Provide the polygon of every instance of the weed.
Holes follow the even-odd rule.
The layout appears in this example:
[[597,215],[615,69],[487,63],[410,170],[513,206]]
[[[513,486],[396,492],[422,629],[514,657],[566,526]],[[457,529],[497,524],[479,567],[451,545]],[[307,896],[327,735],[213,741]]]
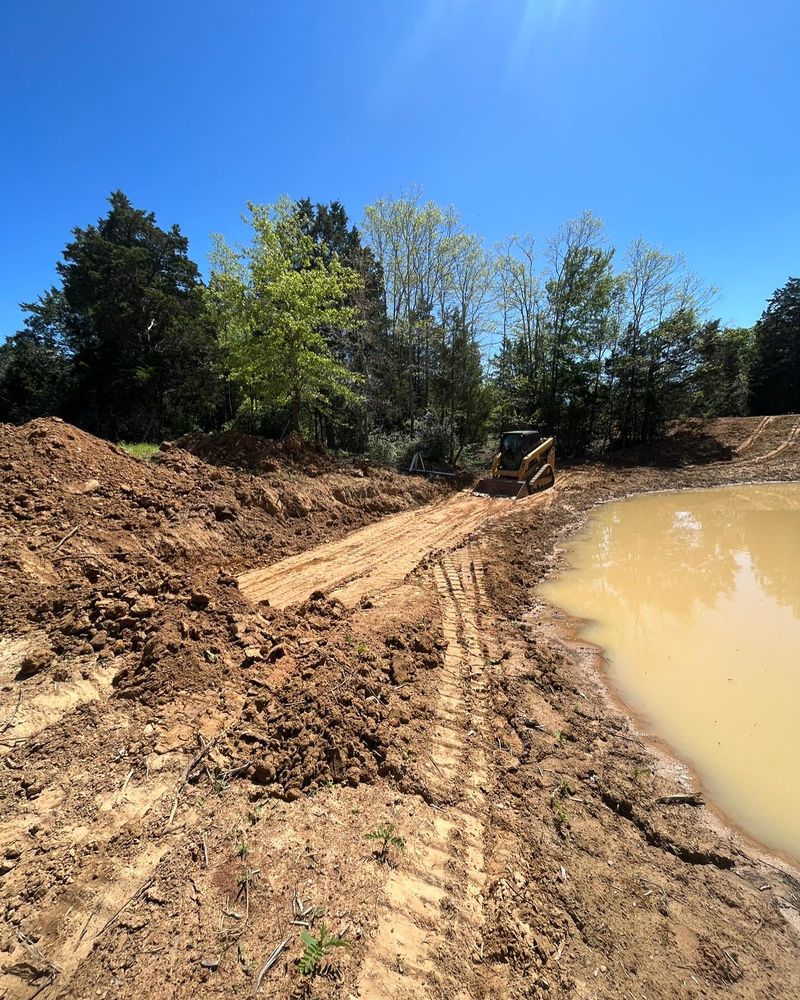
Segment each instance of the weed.
[[321,963],[335,948],[348,947],[350,942],[341,936],[331,932],[323,921],[319,928],[316,937],[309,931],[305,930],[301,932],[301,938],[304,945],[303,953],[297,962],[300,973],[305,976],[315,975],[319,971]]
[[237,847],[237,853],[240,858],[243,859],[246,857],[249,852],[248,842],[244,837]]
[[552,790],[550,803],[553,813],[554,823],[557,831],[561,836],[566,836],[566,831],[570,829],[570,824],[568,816],[563,804],[563,800],[570,798],[574,793],[574,789],[568,780],[562,779],[557,786]]
[[214,781],[213,786],[214,792],[219,795],[222,795],[227,789],[230,783],[223,778],[217,777]]
[[565,831],[569,830],[570,824],[567,814],[562,805],[554,805],[553,810],[554,822],[557,830],[560,835],[565,836]]
[[364,655],[366,652],[366,645],[362,642],[360,642],[357,647],[357,653],[360,655]]
[[378,843],[377,856],[380,861],[387,861],[387,852],[391,848],[401,852],[405,850],[405,841],[395,833],[395,826],[392,822],[387,824],[378,826],[375,830],[365,835],[365,839]]

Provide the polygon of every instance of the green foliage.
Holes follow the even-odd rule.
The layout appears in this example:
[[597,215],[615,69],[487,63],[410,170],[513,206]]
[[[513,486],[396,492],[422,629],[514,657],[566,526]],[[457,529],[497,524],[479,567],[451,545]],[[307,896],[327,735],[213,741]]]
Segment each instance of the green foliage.
[[274,206],[249,204],[246,221],[252,230],[251,244],[229,247],[220,236],[215,237],[211,278],[207,295],[209,309],[218,327],[226,363],[231,377],[241,385],[246,396],[259,402],[289,409],[293,429],[300,430],[302,418],[317,410],[328,413],[335,397],[351,402],[357,399],[353,386],[359,379],[334,357],[324,330],[349,328],[358,321],[354,310],[345,304],[346,297],[360,286],[360,277],[334,254],[328,259],[317,251],[314,239],[303,231],[294,203],[285,198]]
[[118,447],[135,457],[145,460],[149,460],[159,453],[159,446],[147,443],[136,443],[118,442]]
[[748,396],[754,348],[753,330],[749,328],[722,328],[719,321],[715,320],[706,324],[700,328],[697,339],[698,362],[695,377],[695,397],[693,412],[705,417],[746,415],[748,411]]
[[425,413],[433,413],[445,439],[434,453],[422,453],[425,459],[450,462],[465,442],[481,434],[491,406],[486,394],[479,335],[486,331],[492,282],[491,258],[479,237],[466,231],[454,209],[423,202],[417,190],[395,198],[382,199],[365,209],[365,231],[382,270],[386,305],[386,327],[380,339],[380,356],[371,370],[375,385],[367,397],[375,400],[374,417],[386,430],[408,429],[413,438],[419,420]]
[[379,860],[383,861],[387,859],[387,853],[390,848],[400,852],[405,851],[405,841],[395,833],[395,827],[394,823],[388,823],[378,826],[375,830],[365,834],[365,839],[377,843],[376,852]]
[[315,975],[320,969],[323,962],[332,952],[336,948],[349,947],[350,942],[336,933],[331,932],[323,921],[319,928],[316,937],[309,931],[305,930],[301,931],[301,938],[304,945],[304,950],[297,962],[300,973],[305,976]]
[[215,334],[205,317],[198,269],[188,256],[188,243],[175,225],[168,232],[157,226],[154,215],[134,208],[122,191],[111,194],[109,213],[94,226],[76,228],[56,267],[62,286],[48,290],[35,302],[26,305],[25,329],[0,348],[0,419],[25,420],[37,415],[58,414],[110,439],[161,440],[165,434],[176,434],[214,420],[217,379],[215,372]]
[[72,371],[70,359],[59,336],[42,321],[40,315],[34,313],[26,319],[26,328],[0,345],[0,421],[22,423],[36,417],[63,413],[72,392]]
[[409,433],[401,430],[387,431],[377,427],[370,433],[366,451],[369,458],[378,463],[393,467],[399,467],[406,463],[413,452],[414,441]]
[[750,388],[750,403],[751,413],[770,414],[800,412],[800,278],[790,278],[786,285],[776,291],[755,327],[755,339]]
[[[754,330],[727,328],[705,316],[711,292],[691,273],[682,257],[636,239],[619,258],[607,241],[602,222],[588,212],[568,222],[538,249],[531,236],[514,236],[491,250],[463,224],[455,208],[436,205],[414,190],[366,207],[362,236],[338,201],[316,205],[309,199],[248,206],[249,243],[232,247],[216,236],[209,287],[205,289],[178,226],[162,230],[152,213],[137,209],[121,191],[110,195],[108,213],[94,225],[75,229],[57,267],[60,283],[26,306],[24,327],[0,345],[0,421],[23,422],[40,415],[58,415],[112,440],[153,442],[194,429],[228,428],[279,438],[292,427],[332,447],[367,454],[377,462],[403,467],[417,450],[431,464],[461,463],[500,431],[527,425],[557,435],[562,455],[651,442],[671,418],[800,411],[800,278],[777,290]],[[149,457],[147,444],[122,445],[139,457]]]
[[559,834],[565,836],[570,827],[570,821],[565,809],[561,804],[554,803],[553,808],[553,816],[555,827]]
[[198,269],[188,256],[188,243],[177,226],[161,230],[153,214],[135,208],[121,191],[111,194],[109,213],[94,226],[76,229],[57,266],[62,285],[60,292],[53,291],[37,304],[27,307],[33,313],[57,305],[63,329],[63,338],[72,358],[74,390],[71,412],[83,427],[112,439],[161,440],[163,436],[191,429],[211,417],[215,387],[215,335],[205,316]]

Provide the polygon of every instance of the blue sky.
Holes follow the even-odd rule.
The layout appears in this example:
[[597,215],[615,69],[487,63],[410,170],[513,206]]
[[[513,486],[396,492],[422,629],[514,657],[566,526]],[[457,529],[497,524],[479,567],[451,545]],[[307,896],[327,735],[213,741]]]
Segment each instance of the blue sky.
[[798,127],[800,6],[795,0],[274,0],[137,0],[137,4],[74,0],[9,0],[0,11],[0,46],[2,239],[0,243],[0,339],[20,326],[19,302],[34,298],[54,280],[54,265],[72,229],[103,215],[108,191],[121,187],[139,207],[153,209],[162,225],[178,222],[190,240],[191,253],[204,269],[212,230],[236,237],[245,200],[274,201],[279,194],[343,201],[354,220],[374,198],[418,183],[433,200],[457,205],[469,227],[493,241],[513,232],[530,232],[542,239],[565,220],[588,208],[605,219],[612,242],[620,247],[639,234],[669,250],[684,250],[690,266],[721,291],[713,312],[732,324],[751,324],[774,289],[798,273],[800,134]]

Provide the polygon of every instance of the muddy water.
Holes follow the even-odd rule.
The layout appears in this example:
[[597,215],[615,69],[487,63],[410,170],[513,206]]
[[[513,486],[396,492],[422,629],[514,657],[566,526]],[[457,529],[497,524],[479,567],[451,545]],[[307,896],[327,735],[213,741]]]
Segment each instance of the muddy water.
[[768,846],[800,857],[800,484],[770,484],[648,495],[600,507],[568,551],[569,570],[542,587],[543,597],[586,622],[580,636],[604,649],[611,681],[625,702],[696,771],[708,795],[747,832]]

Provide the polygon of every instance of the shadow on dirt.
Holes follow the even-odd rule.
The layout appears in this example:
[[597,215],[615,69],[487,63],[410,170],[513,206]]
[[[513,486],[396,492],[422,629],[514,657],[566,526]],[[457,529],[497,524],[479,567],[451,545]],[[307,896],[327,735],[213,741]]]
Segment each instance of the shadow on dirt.
[[703,465],[718,462],[727,462],[733,458],[733,448],[704,430],[698,421],[698,426],[683,425],[668,433],[664,438],[649,445],[640,445],[609,453],[601,461],[615,467],[627,467],[642,466],[658,468],[679,468],[691,465]]
[[296,434],[289,434],[283,441],[232,431],[208,433],[195,432],[187,434],[166,446],[162,446],[162,451],[174,448],[185,450],[208,464],[258,474],[274,472],[282,465],[294,466],[309,474],[313,475],[335,470],[339,463],[327,455],[322,445],[306,441]]

